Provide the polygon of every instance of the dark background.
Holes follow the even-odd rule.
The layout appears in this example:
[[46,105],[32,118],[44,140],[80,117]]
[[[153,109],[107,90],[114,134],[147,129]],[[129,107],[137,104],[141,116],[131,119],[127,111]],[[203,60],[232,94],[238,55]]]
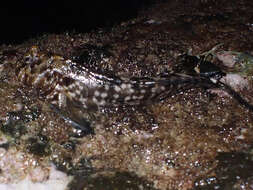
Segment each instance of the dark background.
[[72,31],[79,32],[86,32],[101,27],[109,27],[122,21],[135,17],[140,10],[151,5],[152,4],[152,0],[98,0],[87,1],[83,0],[82,2],[73,0],[64,0],[60,1],[46,0],[38,1],[40,0],[12,1],[7,0],[3,6],[3,2],[0,7],[0,29],[1,31],[0,44],[21,43],[25,40],[38,36],[44,33],[58,33],[67,31],[72,32]]

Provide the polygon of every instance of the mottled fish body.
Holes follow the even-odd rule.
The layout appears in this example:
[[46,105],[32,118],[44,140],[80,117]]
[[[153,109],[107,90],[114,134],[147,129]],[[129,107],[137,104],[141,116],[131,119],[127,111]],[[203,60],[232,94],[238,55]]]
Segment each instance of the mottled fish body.
[[212,88],[217,86],[207,78],[198,76],[192,76],[181,74],[169,74],[165,76],[153,78],[134,78],[124,79],[117,77],[109,77],[105,75],[93,72],[85,67],[69,60],[65,60],[62,56],[50,56],[40,53],[35,45],[25,57],[25,66],[19,69],[18,76],[19,80],[23,83],[38,89],[41,96],[45,97],[46,100],[59,108],[67,106],[67,101],[69,101],[76,106],[87,109],[96,107],[120,105],[135,105],[144,104],[165,99],[169,96],[182,91],[193,88]]

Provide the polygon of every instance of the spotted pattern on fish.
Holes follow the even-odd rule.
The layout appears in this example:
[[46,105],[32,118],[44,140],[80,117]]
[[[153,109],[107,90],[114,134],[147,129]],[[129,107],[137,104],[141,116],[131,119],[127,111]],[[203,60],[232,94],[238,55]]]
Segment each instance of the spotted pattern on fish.
[[134,105],[151,103],[162,100],[171,95],[187,89],[199,87],[208,88],[215,87],[215,84],[208,79],[203,77],[178,74],[169,74],[165,76],[153,78],[131,78],[127,79],[114,76],[115,77],[110,77],[104,74],[93,72],[85,67],[70,60],[67,60],[60,56],[50,56],[40,52],[37,46],[33,46],[24,58],[25,66],[19,69],[18,74],[18,79],[23,83],[37,89],[42,97],[43,97],[52,104],[58,106],[59,108],[67,106],[67,101],[69,101],[76,106],[88,109],[110,105],[110,106],[127,104],[128,105]]

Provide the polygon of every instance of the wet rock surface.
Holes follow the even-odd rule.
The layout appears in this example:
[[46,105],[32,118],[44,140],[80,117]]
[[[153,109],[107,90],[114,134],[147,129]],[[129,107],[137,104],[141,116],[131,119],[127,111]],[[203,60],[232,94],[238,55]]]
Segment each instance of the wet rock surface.
[[[24,56],[32,46],[37,45],[41,51],[51,55],[59,55],[85,65],[94,72],[113,74],[124,77],[153,77],[173,70],[174,66],[178,64],[178,56],[191,51],[191,55],[198,55],[211,49],[218,44],[223,43],[222,49],[228,51],[246,52],[252,54],[253,34],[252,27],[253,3],[249,1],[216,1],[210,0],[193,2],[181,0],[156,3],[153,7],[143,11],[137,18],[123,23],[108,30],[101,29],[90,33],[80,34],[45,35],[18,45],[2,45],[0,49],[0,116],[1,120],[0,135],[0,183],[13,183],[30,176],[33,182],[42,182],[49,178],[50,163],[54,164],[57,169],[73,177],[67,188],[72,189],[118,189],[120,183],[120,189],[253,189],[252,147],[253,143],[253,113],[238,104],[235,100],[228,96],[221,97],[202,89],[192,89],[173,95],[165,100],[157,103],[138,106],[108,106],[98,111],[80,110],[94,130],[94,134],[84,134],[79,130],[74,128],[50,107],[48,102],[43,99],[34,88],[20,83],[17,79],[17,71],[24,63]],[[252,83],[250,79],[247,89],[242,89],[238,92],[252,104]],[[43,175],[34,178],[37,168]],[[221,65],[220,61],[216,60],[216,64]],[[12,162],[8,161],[13,158]]]

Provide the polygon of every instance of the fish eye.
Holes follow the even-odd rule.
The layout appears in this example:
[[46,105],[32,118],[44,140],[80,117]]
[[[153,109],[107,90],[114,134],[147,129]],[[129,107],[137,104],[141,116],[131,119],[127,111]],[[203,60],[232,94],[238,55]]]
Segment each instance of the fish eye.
[[31,56],[29,55],[24,57],[24,61],[29,63],[30,61],[31,63]]

